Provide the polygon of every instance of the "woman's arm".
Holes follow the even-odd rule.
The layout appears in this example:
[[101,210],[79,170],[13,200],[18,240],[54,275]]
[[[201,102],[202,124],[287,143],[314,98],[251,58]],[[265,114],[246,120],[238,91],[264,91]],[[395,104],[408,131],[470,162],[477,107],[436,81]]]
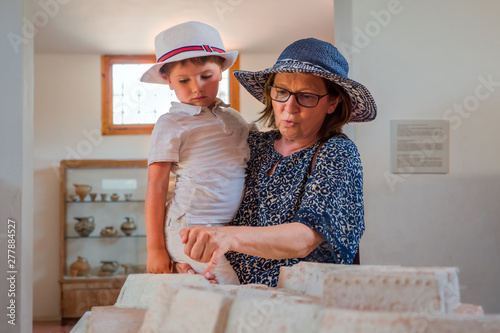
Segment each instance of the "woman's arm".
[[281,225],[262,227],[246,227],[242,226],[214,227],[202,227],[200,226],[182,229],[180,233],[183,243],[185,243],[185,253],[193,259],[202,262],[209,262],[206,272],[212,274],[220,259],[227,251],[234,251],[270,259],[301,258],[305,257],[323,242],[325,239],[319,232],[301,223],[290,223]]
[[294,221],[302,223],[320,232],[326,239],[331,254],[331,258],[335,263],[346,264],[351,264],[358,249],[360,239],[364,230],[363,176],[361,161],[356,146],[352,141],[342,138],[332,138],[325,143],[318,153],[313,172],[308,180],[299,211],[294,215]]
[[152,163],[148,168],[148,180],[146,196],[145,211],[145,219],[147,239],[147,246],[148,254],[147,269],[149,273],[171,273],[170,265],[171,261],[166,246],[164,229],[165,227],[165,207],[167,194],[168,190],[171,162]]

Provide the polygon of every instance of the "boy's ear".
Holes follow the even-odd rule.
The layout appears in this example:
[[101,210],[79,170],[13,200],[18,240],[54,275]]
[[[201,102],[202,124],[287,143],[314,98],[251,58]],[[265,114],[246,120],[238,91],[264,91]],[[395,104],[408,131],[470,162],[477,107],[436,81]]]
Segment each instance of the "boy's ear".
[[173,90],[172,84],[168,76],[169,75],[167,75],[164,73],[162,73],[161,76],[165,81],[166,79],[168,86],[169,84],[170,89]]

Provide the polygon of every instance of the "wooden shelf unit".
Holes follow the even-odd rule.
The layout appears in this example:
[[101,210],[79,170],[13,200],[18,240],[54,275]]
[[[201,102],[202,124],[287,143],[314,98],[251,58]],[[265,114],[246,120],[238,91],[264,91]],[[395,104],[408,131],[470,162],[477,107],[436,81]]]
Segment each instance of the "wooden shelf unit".
[[[93,306],[102,306],[111,305],[115,303],[126,277],[124,274],[102,277],[96,275],[71,277],[69,272],[68,251],[68,242],[85,242],[93,247],[124,247],[131,252],[134,247],[130,246],[130,242],[145,242],[145,231],[138,232],[131,236],[127,236],[120,234],[119,224],[114,226],[118,229],[119,234],[113,237],[99,236],[98,223],[91,237],[78,237],[69,227],[68,207],[73,204],[82,210],[89,211],[88,215],[93,215],[97,209],[106,210],[106,205],[112,205],[116,207],[127,207],[133,204],[136,210],[144,209],[145,187],[147,180],[147,160],[63,160],[60,164],[60,233],[59,237],[60,247],[60,269],[59,273],[60,293],[60,310],[62,322],[74,322]],[[144,170],[132,172],[132,178],[139,173],[140,177],[141,196],[129,201],[111,201],[79,202],[69,201],[68,196],[73,193],[69,190],[72,183],[68,183],[68,172],[83,170],[88,170],[96,173],[95,179],[99,179],[99,172],[105,173],[108,169],[108,178],[110,169]],[[119,217],[109,218],[115,223],[119,223]],[[142,210],[138,215],[142,217],[145,212]]]

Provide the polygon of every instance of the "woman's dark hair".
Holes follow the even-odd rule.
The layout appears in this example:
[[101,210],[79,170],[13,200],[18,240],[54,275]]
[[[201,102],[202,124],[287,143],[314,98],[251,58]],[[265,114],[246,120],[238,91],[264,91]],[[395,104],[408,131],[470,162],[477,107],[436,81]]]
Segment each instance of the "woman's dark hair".
[[[332,114],[327,114],[319,132],[321,139],[326,139],[343,134],[342,127],[349,122],[353,111],[353,107],[350,98],[344,90],[343,88],[331,81],[323,78],[328,92],[329,93],[339,98],[339,102],[335,110]],[[272,107],[272,101],[269,95],[269,86],[273,85],[276,74],[274,73],[269,76],[264,89],[265,103],[265,109],[261,111],[261,115],[258,121],[261,121],[269,127],[276,128],[275,124],[274,111]]]
[[167,63],[164,64],[159,70],[160,75],[163,74],[169,76],[172,69],[174,67],[179,63],[183,66],[189,61],[190,62],[196,65],[204,65],[209,62],[215,63],[219,65],[221,67],[225,60],[225,59],[219,56],[205,56],[203,57],[199,57],[189,58],[178,61]]

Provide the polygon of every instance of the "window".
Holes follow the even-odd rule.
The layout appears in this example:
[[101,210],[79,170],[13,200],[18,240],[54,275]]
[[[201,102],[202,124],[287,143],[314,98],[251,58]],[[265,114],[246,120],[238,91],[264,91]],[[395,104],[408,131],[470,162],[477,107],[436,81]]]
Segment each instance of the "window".
[[[101,60],[102,70],[102,135],[117,135],[150,134],[158,118],[169,109],[171,101],[177,101],[175,94],[167,85],[152,84],[140,82],[140,78],[145,71],[156,62],[155,55],[122,56],[103,55]],[[239,86],[231,71],[239,68],[239,57],[231,69],[223,72],[223,78],[219,87],[219,97],[225,102],[231,103],[233,109],[239,110]]]

